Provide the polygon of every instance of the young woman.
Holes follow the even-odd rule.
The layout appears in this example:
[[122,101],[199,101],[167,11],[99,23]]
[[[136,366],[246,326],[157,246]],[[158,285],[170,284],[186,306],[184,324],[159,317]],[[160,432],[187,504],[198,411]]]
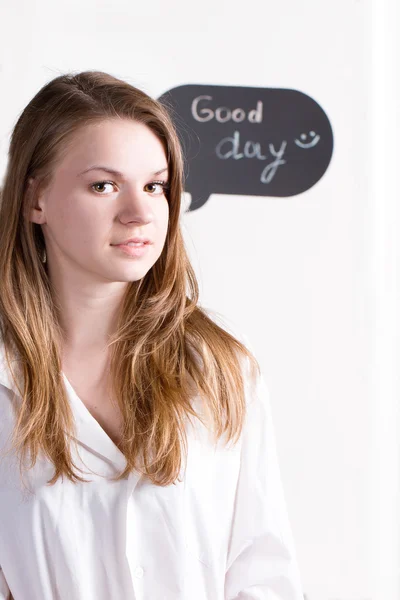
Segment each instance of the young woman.
[[179,141],[167,108],[138,89],[105,73],[91,71],[59,76],[44,86],[24,109],[13,129],[0,203],[0,599],[23,600],[276,600],[302,600],[301,586],[279,473],[267,391],[255,357],[241,340],[199,306],[197,282],[184,248],[180,226],[183,162]]

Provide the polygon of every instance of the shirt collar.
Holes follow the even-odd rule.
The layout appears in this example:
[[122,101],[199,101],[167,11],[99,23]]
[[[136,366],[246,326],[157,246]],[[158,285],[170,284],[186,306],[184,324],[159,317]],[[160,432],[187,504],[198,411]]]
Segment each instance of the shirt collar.
[[[110,462],[120,471],[126,467],[127,462],[125,456],[115,444],[97,421],[92,415],[77,395],[63,372],[62,373],[63,379],[67,394],[76,424],[76,438],[82,445],[101,456],[106,460]],[[20,398],[20,393],[13,380],[6,358],[4,343],[0,340],[0,383],[12,391]],[[13,359],[12,363],[14,372],[17,377],[18,371],[17,361]],[[22,379],[20,385],[23,385]]]
[[126,467],[127,462],[124,455],[93,416],[78,396],[63,371],[62,375],[66,389],[68,398],[75,418],[77,439],[83,444],[113,463],[120,470]]

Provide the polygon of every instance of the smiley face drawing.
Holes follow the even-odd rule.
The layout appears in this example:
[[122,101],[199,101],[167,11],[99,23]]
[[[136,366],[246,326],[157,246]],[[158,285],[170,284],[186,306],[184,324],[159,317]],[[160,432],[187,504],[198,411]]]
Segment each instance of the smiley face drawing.
[[312,141],[308,143],[305,143],[305,140],[307,140],[307,134],[303,133],[300,135],[301,141],[296,138],[294,141],[300,148],[307,149],[314,147],[317,145],[321,137],[314,132],[315,131],[311,131],[310,130],[309,135],[312,139]]

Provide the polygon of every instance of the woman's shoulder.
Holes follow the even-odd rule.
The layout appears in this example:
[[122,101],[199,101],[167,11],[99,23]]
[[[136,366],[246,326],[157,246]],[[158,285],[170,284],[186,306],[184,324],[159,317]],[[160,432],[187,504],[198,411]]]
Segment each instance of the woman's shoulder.
[[15,395],[7,376],[1,364],[0,367],[0,472],[2,472],[2,464],[3,452],[8,449],[11,437],[15,424]]
[[[0,442],[2,447],[5,434],[9,436],[10,428],[14,426],[16,402],[20,396],[20,392],[13,378],[7,358],[5,346],[2,338],[0,334]],[[10,355],[9,359],[14,375],[18,378],[18,361],[13,359]]]
[[260,387],[263,388],[263,395],[268,392],[266,382],[259,362],[249,335],[245,330],[243,326],[239,325],[237,321],[220,313],[214,309],[203,309],[211,320],[243,345],[246,349],[248,353],[239,352],[238,357],[241,368],[241,372],[243,379],[245,395],[247,404],[251,403],[259,393]]
[[18,361],[9,354],[8,361],[5,345],[2,337],[0,333],[0,385],[10,390],[18,392],[12,374],[10,370],[10,366],[9,361],[10,361],[14,374],[17,374],[18,365]]
[[238,324],[238,322],[214,309],[208,308],[201,308],[213,322],[245,346],[249,351],[253,353],[250,341],[248,336],[245,332],[243,327]]

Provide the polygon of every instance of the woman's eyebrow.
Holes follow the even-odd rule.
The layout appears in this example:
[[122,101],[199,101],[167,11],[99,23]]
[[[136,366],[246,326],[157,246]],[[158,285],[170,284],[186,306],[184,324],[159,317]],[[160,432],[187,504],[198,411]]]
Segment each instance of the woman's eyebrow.
[[[77,175],[77,177],[81,176],[86,173],[92,170],[101,170],[111,174],[112,175],[116,177],[118,177],[122,179],[125,179],[125,175],[119,171],[106,166],[98,165],[94,165],[86,169]],[[151,174],[150,176],[157,176],[163,173],[168,170],[168,167],[164,167],[159,170]]]

